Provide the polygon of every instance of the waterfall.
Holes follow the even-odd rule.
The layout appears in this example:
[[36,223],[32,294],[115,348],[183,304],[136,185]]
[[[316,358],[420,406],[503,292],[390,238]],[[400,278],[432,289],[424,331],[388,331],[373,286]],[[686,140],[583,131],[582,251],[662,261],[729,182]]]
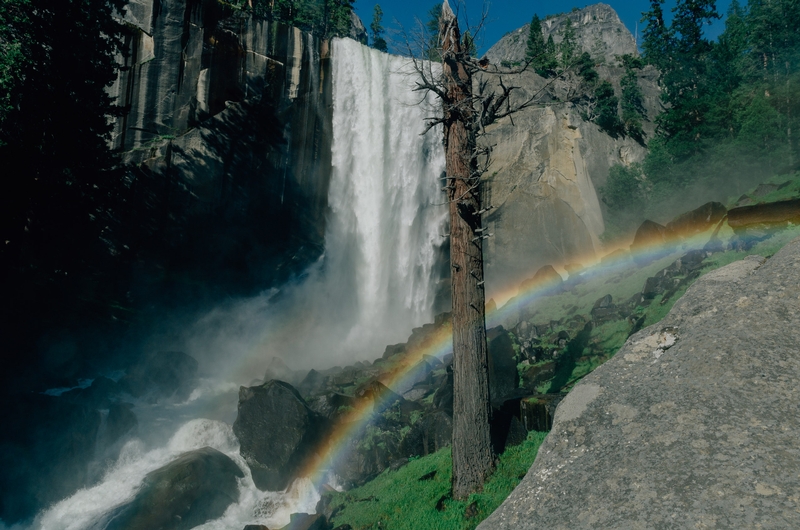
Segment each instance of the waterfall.
[[418,77],[410,59],[386,54],[347,39],[333,39],[333,110],[332,175],[329,194],[330,215],[326,240],[326,280],[340,289],[341,298],[353,312],[346,345],[377,348],[406,339],[411,328],[431,320],[437,275],[436,270],[437,250],[442,243],[446,215],[439,177],[444,168],[441,128],[435,128],[423,135],[425,119],[438,114],[435,97],[413,90]]
[[262,492],[256,489],[230,426],[234,418],[222,415],[234,412],[238,387],[261,375],[271,354],[281,357],[294,368],[322,367],[380,357],[386,344],[405,340],[413,327],[431,321],[437,276],[437,260],[447,217],[439,177],[445,166],[440,127],[422,135],[426,118],[438,114],[435,97],[414,91],[416,77],[410,59],[387,55],[347,39],[333,39],[333,151],[325,254],[303,279],[261,295],[212,310],[186,332],[185,347],[213,377],[201,382],[186,402],[158,404],[136,401],[141,439],[130,439],[96,485],[82,490],[40,512],[32,528],[52,530],[103,528],[118,508],[133,499],[145,476],[185,451],[207,445],[228,454],[246,475],[239,482],[239,498],[220,519],[201,525],[204,530],[240,528],[253,522],[281,528],[293,512],[312,512],[320,495],[308,479],[299,479],[284,492]]

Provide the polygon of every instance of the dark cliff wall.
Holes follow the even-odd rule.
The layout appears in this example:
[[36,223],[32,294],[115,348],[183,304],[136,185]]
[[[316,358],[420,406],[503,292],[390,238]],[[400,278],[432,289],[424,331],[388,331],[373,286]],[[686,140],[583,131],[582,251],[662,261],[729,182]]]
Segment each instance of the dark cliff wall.
[[227,294],[240,294],[283,281],[322,254],[330,163],[331,91],[327,42],[288,26],[254,19],[213,0],[133,0],[125,14],[129,55],[113,91],[126,114],[117,121],[113,141],[131,167],[134,195],[132,203],[149,212],[147,228],[139,235],[140,251],[134,273],[141,297],[167,293],[171,297],[197,299],[199,289]]

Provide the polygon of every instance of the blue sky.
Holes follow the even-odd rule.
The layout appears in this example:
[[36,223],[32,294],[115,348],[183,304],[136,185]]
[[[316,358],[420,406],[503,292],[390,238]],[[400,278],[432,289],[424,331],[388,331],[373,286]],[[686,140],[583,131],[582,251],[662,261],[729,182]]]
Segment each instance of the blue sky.
[[[529,22],[533,15],[537,14],[543,19],[546,15],[569,11],[574,7],[582,8],[596,2],[566,2],[562,0],[538,0],[534,1],[516,0],[494,0],[487,3],[488,17],[482,42],[478,42],[480,52],[484,51],[497,41],[506,33],[514,30]],[[425,21],[427,13],[434,4],[439,4],[439,0],[370,0],[356,0],[355,7],[357,13],[368,28],[372,18],[375,3],[380,4],[384,14],[383,23],[389,38],[391,30],[398,30],[402,26],[407,32],[415,28],[415,17]],[[643,11],[649,9],[650,0],[608,0],[605,2],[616,10],[623,22],[633,33]],[[466,0],[466,8],[471,24],[476,23],[480,17],[482,2],[478,0]],[[724,24],[721,20],[709,27],[707,34],[710,38],[716,38],[724,28]],[[717,0],[717,11],[724,15],[729,7],[730,0]],[[450,0],[451,6],[455,9],[458,0]],[[675,4],[667,1],[668,8]]]

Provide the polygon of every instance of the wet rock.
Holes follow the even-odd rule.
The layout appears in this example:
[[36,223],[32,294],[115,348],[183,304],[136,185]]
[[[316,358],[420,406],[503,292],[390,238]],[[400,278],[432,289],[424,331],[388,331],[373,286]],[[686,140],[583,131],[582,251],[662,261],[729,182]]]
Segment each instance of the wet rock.
[[259,524],[250,524],[245,526],[243,530],[270,530],[267,526]]
[[487,331],[487,341],[489,357],[489,383],[491,396],[502,397],[514,391],[518,386],[518,380],[516,354],[510,337],[502,326],[498,326]]
[[120,508],[106,528],[110,530],[187,530],[221,516],[229,505],[238,501],[239,495],[237,479],[245,475],[229,457],[213,448],[205,447],[182,455],[172,462],[148,474],[145,478],[141,488],[132,502]]
[[525,398],[520,401],[520,412],[523,424],[528,431],[533,431],[546,432],[551,430],[553,420],[557,406],[563,398],[564,394],[543,394]]
[[718,202],[709,202],[691,211],[681,214],[667,224],[666,229],[684,237],[690,236],[705,231],[725,217],[727,210],[724,205]]
[[184,401],[195,387],[198,364],[194,358],[182,352],[176,351],[161,351],[152,353],[146,356],[128,370],[127,374],[120,380],[120,386],[134,397],[140,397],[147,394],[156,399],[175,397],[173,398]]
[[288,383],[274,380],[257,387],[241,387],[239,393],[238,414],[232,428],[240,443],[240,453],[250,467],[254,483],[260,490],[283,490],[295,476],[299,468],[315,449],[327,427],[327,420],[312,410],[298,392]]

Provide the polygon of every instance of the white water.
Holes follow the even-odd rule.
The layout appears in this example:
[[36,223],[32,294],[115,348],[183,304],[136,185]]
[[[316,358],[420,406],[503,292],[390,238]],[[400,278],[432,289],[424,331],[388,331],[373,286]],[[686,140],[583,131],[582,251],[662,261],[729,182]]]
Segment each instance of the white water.
[[438,114],[434,98],[412,90],[418,78],[409,59],[378,52],[349,39],[334,39],[333,44],[333,172],[329,194],[330,217],[326,239],[326,274],[354,310],[353,323],[345,340],[345,348],[354,349],[373,348],[378,355],[386,344],[406,339],[411,328],[431,320],[436,280],[436,251],[442,243],[446,213],[439,177],[444,168],[441,130],[437,128],[421,136],[427,118]]
[[291,512],[313,513],[319,495],[308,479],[298,479],[284,492],[259,492],[255,487],[230,425],[235,417],[237,387],[261,377],[272,355],[279,355],[293,368],[326,366],[380,357],[386,344],[405,340],[412,328],[432,320],[433,297],[438,277],[435,269],[438,247],[442,244],[446,214],[438,178],[445,166],[439,128],[421,137],[425,118],[438,114],[433,100],[413,91],[415,76],[409,60],[377,52],[348,39],[333,40],[333,167],[329,195],[330,216],[328,220],[325,255],[301,283],[212,310],[187,332],[184,342],[177,346],[197,358],[207,376],[185,403],[154,405],[143,402],[135,406],[141,439],[129,440],[95,486],[81,490],[37,515],[32,527],[47,530],[102,529],[113,510],[133,499],[144,477],[185,451],[210,446],[230,456],[246,475],[239,481],[240,497],[221,518],[199,527],[208,530],[238,528],[257,523],[276,529],[288,524]]

